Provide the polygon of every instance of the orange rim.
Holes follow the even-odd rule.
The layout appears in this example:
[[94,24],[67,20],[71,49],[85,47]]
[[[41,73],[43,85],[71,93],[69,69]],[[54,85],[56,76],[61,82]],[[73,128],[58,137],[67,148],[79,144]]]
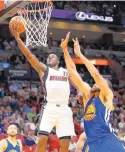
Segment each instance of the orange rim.
[[53,3],[49,0],[31,0],[31,3],[42,2],[47,2],[51,5],[48,7],[43,9],[35,10],[25,10],[25,8],[21,8],[18,12],[21,12],[22,14],[27,13],[38,12],[42,12],[46,11],[53,6]]

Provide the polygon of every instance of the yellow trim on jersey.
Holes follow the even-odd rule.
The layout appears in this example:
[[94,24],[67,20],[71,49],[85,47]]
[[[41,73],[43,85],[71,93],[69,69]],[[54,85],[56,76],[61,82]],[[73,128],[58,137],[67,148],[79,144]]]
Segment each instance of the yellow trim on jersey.
[[85,152],[89,152],[89,146],[88,144],[85,150]]
[[101,96],[99,96],[100,100],[104,106],[108,109],[113,111],[115,109],[113,105],[111,106],[113,107],[111,107],[107,105],[102,101]]
[[88,99],[84,99],[84,95],[83,97],[84,109],[84,111],[88,102],[93,96],[92,94]]

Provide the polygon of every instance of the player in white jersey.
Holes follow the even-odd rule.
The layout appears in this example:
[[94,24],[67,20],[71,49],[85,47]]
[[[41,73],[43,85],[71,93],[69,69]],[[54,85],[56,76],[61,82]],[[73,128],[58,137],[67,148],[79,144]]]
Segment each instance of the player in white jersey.
[[17,25],[16,25],[12,27],[10,25],[10,29],[16,40],[20,49],[32,66],[38,73],[40,77],[41,81],[44,81],[44,83],[46,91],[46,97],[47,103],[44,109],[40,125],[39,132],[39,138],[37,146],[36,152],[45,152],[45,150],[48,138],[49,135],[54,126],[56,127],[56,131],[57,135],[60,139],[60,152],[67,152],[68,150],[70,140],[71,136],[75,136],[74,127],[72,113],[71,109],[68,107],[68,103],[70,91],[69,80],[69,76],[67,70],[62,68],[59,68],[59,59],[57,55],[53,54],[49,55],[47,61],[47,66],[44,64],[38,61],[38,60],[30,51],[24,44],[20,37],[19,33],[16,31]]

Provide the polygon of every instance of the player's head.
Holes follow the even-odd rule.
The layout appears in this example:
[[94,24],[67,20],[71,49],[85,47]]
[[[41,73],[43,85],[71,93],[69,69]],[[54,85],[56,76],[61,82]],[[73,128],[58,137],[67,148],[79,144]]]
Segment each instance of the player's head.
[[14,124],[10,124],[8,127],[7,132],[8,136],[14,137],[18,134],[18,130],[17,125],[13,123]]
[[96,83],[95,83],[92,88],[91,91],[93,93],[101,92],[100,91],[100,89]]
[[[99,86],[95,83],[92,88],[91,91],[92,93],[96,93],[101,91],[100,90]],[[112,90],[112,83],[107,79],[105,79],[110,89]]]
[[52,68],[53,67],[60,65],[59,64],[59,56],[57,54],[53,53],[49,55],[47,59],[47,65]]

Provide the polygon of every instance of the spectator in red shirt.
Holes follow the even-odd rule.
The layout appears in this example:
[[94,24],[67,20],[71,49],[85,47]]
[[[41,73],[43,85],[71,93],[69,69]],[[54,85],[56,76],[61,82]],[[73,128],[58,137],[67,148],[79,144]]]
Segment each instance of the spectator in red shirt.
[[[56,135],[50,135],[49,142],[48,140],[49,148],[48,147],[49,152],[50,152],[54,151],[56,148],[57,152],[58,152],[60,148],[59,141],[59,140]],[[56,152],[56,151],[55,150],[55,152]]]
[[73,115],[74,124],[76,135],[80,136],[79,135],[83,132],[82,131],[80,124],[78,122],[78,118],[76,114]]

